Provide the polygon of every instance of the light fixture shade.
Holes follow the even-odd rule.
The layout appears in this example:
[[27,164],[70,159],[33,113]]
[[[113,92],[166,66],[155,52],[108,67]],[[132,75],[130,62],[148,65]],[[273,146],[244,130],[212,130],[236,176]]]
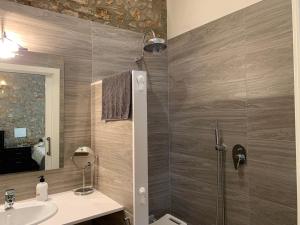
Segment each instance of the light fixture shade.
[[7,59],[15,57],[20,48],[18,44],[15,42],[7,38],[5,34],[4,34],[0,41],[0,58],[5,59]]
[[7,86],[7,82],[5,80],[1,80],[0,83],[0,87],[5,86]]

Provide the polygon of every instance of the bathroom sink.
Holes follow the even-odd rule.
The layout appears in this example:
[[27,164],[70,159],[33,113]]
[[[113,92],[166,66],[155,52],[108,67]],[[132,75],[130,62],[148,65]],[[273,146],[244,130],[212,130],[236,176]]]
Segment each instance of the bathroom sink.
[[15,203],[13,208],[6,211],[4,210],[3,206],[1,206],[0,213],[0,224],[3,225],[37,225],[53,216],[57,211],[58,209],[56,205],[54,203],[50,202],[44,202],[30,201],[32,202],[16,203]]

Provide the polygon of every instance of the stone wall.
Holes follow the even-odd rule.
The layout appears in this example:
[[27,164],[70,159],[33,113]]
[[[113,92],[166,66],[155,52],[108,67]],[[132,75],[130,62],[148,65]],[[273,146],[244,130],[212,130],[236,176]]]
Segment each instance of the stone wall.
[[[0,92],[0,129],[5,131],[5,147],[11,147],[22,144],[29,145],[37,143],[39,139],[45,136],[45,77],[40,75],[20,74],[8,73],[0,72],[0,80],[5,80],[7,83],[7,88]],[[26,128],[26,138],[14,138],[14,128]]]
[[166,0],[7,0],[12,1],[22,4],[53,11],[89,20],[95,21],[113,26],[131,30],[141,32],[151,29],[155,30],[160,36],[166,37],[167,17]]

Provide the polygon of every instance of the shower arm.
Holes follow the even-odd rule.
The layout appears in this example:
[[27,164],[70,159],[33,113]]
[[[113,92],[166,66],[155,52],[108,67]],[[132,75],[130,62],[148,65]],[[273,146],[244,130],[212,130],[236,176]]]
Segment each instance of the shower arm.
[[142,48],[140,57],[136,58],[135,62],[138,63],[139,63],[144,60],[144,51],[143,46],[145,42],[146,34],[145,32],[143,35]]
[[152,33],[152,34],[155,39],[156,35],[156,32],[155,34],[154,30],[149,30],[151,31],[144,32],[142,41],[141,56],[135,61],[138,62],[144,59],[145,52],[144,47],[146,43],[145,40],[146,40],[146,36],[150,33]]
[[143,60],[144,57],[145,52],[144,54],[145,51],[144,50],[145,41],[147,34],[148,33],[144,33],[143,36],[142,46],[141,50],[142,48],[141,52],[142,51],[141,57]]

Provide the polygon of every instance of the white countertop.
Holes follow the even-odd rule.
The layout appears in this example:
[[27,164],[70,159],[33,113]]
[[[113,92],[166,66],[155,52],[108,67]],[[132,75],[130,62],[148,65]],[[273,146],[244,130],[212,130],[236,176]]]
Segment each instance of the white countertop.
[[56,194],[50,195],[48,200],[55,203],[58,208],[58,212],[54,216],[39,225],[71,225],[103,216],[117,212],[121,211],[125,208],[119,204],[105,195],[97,191],[90,195],[82,196],[75,195],[72,191],[69,191]]

